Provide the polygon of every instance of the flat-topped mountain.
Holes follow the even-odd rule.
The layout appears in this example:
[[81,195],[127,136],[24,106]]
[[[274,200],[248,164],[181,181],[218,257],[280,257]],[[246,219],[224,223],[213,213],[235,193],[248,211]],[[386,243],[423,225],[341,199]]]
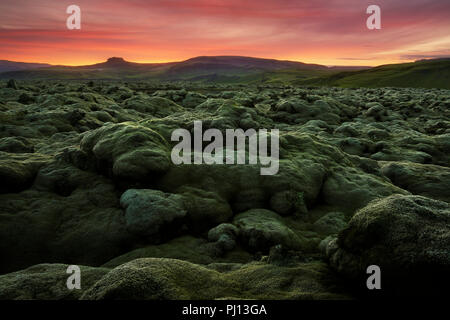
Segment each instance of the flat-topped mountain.
[[73,67],[71,68],[94,69],[147,69],[151,69],[162,66],[167,65],[167,63],[141,63],[131,62],[127,61],[121,57],[112,57],[107,59],[107,61],[91,65]]
[[129,62],[120,57],[112,57],[108,59],[106,60],[108,61],[101,63],[93,65],[96,66],[101,67],[118,68],[129,67],[137,65],[136,63]]

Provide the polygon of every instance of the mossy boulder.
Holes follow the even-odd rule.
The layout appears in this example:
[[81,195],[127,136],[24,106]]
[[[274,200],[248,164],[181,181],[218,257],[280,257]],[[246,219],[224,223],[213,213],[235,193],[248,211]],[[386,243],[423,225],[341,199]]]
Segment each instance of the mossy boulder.
[[22,137],[6,137],[0,139],[0,151],[2,151],[12,153],[33,153],[34,151],[34,147],[32,143],[26,138]]
[[116,178],[135,181],[150,179],[152,175],[164,172],[169,169],[170,163],[168,152],[168,145],[164,138],[153,130],[134,123],[127,122],[118,124],[108,124],[85,135],[81,142],[81,150],[92,156],[97,163],[98,169]]
[[170,115],[174,113],[181,112],[184,110],[181,106],[168,99],[161,97],[151,97],[144,94],[140,94],[129,98],[124,101],[123,104],[126,109],[132,109],[137,111],[143,113],[158,117],[164,117]]
[[233,223],[238,229],[238,235],[241,242],[250,250],[254,252],[259,251],[267,253],[272,246],[280,244],[288,248],[297,249],[301,249],[303,245],[303,239],[283,223],[282,218],[272,211],[264,209],[253,209],[248,211],[240,213],[233,218]]
[[84,187],[92,185],[93,181],[100,180],[98,175],[92,172],[81,170],[64,161],[53,160],[53,161],[41,167],[37,173],[33,185],[36,190],[52,192],[62,196],[69,196],[73,191],[79,187]]
[[79,299],[81,295],[97,281],[111,270],[104,268],[97,268],[85,266],[80,266],[81,278],[80,285],[80,289],[68,290],[66,282],[70,275],[66,272],[69,265],[63,264],[39,264],[16,272],[3,275],[0,275],[0,300],[74,300]]
[[135,260],[117,267],[111,271],[83,294],[81,299],[89,300],[110,299],[115,300],[128,299],[126,300],[135,299],[155,300],[166,299],[201,299],[207,297],[213,298],[223,295],[223,292],[227,289],[232,292],[229,288],[224,288],[221,274],[216,271],[210,270],[204,267],[180,260],[161,258],[147,258]]
[[371,174],[367,174],[353,168],[338,168],[324,182],[322,190],[322,195],[323,199],[327,204],[340,206],[349,209],[357,209],[366,205],[373,199],[385,197],[392,194],[409,194],[409,192],[395,186],[388,181],[386,181],[379,177]]
[[35,264],[47,262],[62,262],[92,265],[101,264],[126,251],[132,240],[132,236],[127,232],[122,210],[119,205],[118,197],[113,186],[100,177],[86,186],[78,187],[69,194],[61,195],[48,191],[39,191],[33,188],[20,193],[0,195],[0,251],[2,255],[2,262],[0,266],[0,273],[9,272]]
[[381,172],[392,181],[392,183],[414,194],[421,195],[439,200],[450,202],[450,168],[428,164],[421,164],[409,162],[390,162],[382,164]]
[[190,230],[194,232],[201,232],[219,224],[230,220],[233,214],[232,210],[227,201],[226,201],[217,194],[213,192],[191,187],[184,187],[179,190],[183,198],[183,203],[187,213],[187,224]]
[[314,230],[320,233],[325,234],[337,234],[346,227],[347,227],[346,218],[345,214],[341,212],[329,212],[314,222]]
[[0,185],[0,193],[19,192],[30,187],[40,167],[49,162],[50,158],[44,155],[36,153],[30,154],[25,153],[17,154],[13,154],[0,151],[0,179],[2,182]]
[[184,107],[189,108],[194,108],[198,105],[206,101],[207,97],[199,93],[195,92],[187,92],[187,93],[181,103]]
[[125,219],[127,230],[134,235],[151,239],[159,240],[163,236],[164,232],[172,229],[172,232],[176,232],[176,227],[186,215],[186,210],[184,206],[183,199],[180,195],[165,193],[159,190],[143,189],[129,189],[123,193],[120,199],[120,203],[125,210]]
[[352,280],[361,287],[365,286],[366,268],[371,265],[380,266],[382,279],[382,287],[387,294],[415,295],[442,294],[448,290],[448,272],[450,265],[450,207],[448,203],[418,196],[393,195],[382,199],[373,201],[356,213],[350,221],[348,227],[339,233],[337,240],[333,240],[328,243],[327,252],[331,264],[339,273]]
[[109,272],[82,295],[81,300],[94,300],[107,299],[111,300],[150,299],[222,299],[226,298],[245,299],[344,299],[350,297],[335,285],[338,281],[324,263],[305,263],[290,267],[281,267],[264,263],[253,263],[242,265],[232,265],[231,270],[224,272],[216,271],[217,266],[212,264],[210,268],[175,259],[155,258],[148,258],[135,260],[117,267]]
[[237,237],[239,232],[238,228],[232,224],[228,223],[223,223],[213,228],[208,231],[208,240],[214,242],[219,250],[223,252],[229,251],[235,248],[236,244]]
[[303,192],[297,192],[290,190],[285,190],[276,193],[271,197],[270,202],[270,206],[272,210],[283,216],[288,215],[295,213],[299,214],[303,214],[307,213],[307,208],[303,196],[304,196]]

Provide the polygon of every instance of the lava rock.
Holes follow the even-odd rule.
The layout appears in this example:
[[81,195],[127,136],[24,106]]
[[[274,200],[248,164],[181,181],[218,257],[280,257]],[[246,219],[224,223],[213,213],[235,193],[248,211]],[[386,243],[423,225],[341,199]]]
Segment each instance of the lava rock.
[[366,275],[367,266],[376,265],[380,267],[382,276],[382,287],[388,294],[415,295],[437,295],[447,292],[449,283],[447,274],[450,267],[450,207],[448,203],[418,196],[393,195],[379,200],[375,200],[357,212],[350,221],[348,227],[339,233],[338,238],[329,242],[326,250],[331,264],[338,272],[360,284],[365,282],[360,282]]
[[186,216],[186,211],[184,206],[183,199],[180,195],[165,193],[159,190],[143,189],[129,189],[121,195],[120,202],[125,210],[125,220],[128,231],[135,235],[145,237],[152,239],[159,239],[163,236],[162,232],[166,230],[170,227],[175,228],[177,222]]

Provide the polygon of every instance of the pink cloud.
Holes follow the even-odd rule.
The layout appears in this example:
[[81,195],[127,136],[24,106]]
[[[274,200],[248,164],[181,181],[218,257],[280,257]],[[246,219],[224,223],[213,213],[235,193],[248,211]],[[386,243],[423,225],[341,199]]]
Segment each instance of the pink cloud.
[[[78,0],[74,2],[82,8],[82,31],[70,31],[65,29],[66,7],[75,1],[27,0],[3,0],[0,5],[0,59],[76,64],[96,60],[119,54],[130,60],[151,61],[181,60],[198,55],[233,54],[298,60],[328,64],[333,64],[348,58],[345,62],[357,64],[361,61],[371,64],[400,61],[415,55],[425,55],[429,52],[449,53],[450,45],[444,41],[450,30],[450,2],[445,0],[380,0],[376,1],[360,0],[305,1],[271,0],[250,1],[224,0],[159,0],[155,1],[133,0],[129,1],[111,0]],[[382,11],[382,30],[370,31],[365,27],[366,14],[365,10],[369,4],[378,4]],[[421,48],[418,52],[413,53],[416,47]]]

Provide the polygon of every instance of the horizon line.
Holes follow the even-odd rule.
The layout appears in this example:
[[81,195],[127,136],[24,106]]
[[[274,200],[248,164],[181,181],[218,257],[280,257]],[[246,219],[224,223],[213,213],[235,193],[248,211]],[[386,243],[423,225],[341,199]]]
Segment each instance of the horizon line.
[[[55,64],[47,62],[27,61],[21,61],[5,59],[0,59],[0,61],[5,61],[17,63],[44,64],[52,66],[59,66],[76,67],[87,66],[105,62],[111,58],[121,58],[127,62],[141,64],[158,64],[177,63],[184,62],[191,59],[202,57],[239,57],[259,59],[266,60],[271,60],[301,63],[315,65],[325,66],[329,68],[336,67],[349,67],[356,68],[361,67],[372,68],[392,64],[413,63],[417,61],[426,60],[435,60],[434,58],[413,60],[407,60],[400,62],[392,62],[383,64],[375,65],[350,65],[346,64],[338,65],[329,65],[299,60],[280,59],[272,58],[265,58],[249,56],[241,55],[201,55],[195,56],[185,59],[181,60],[168,60],[146,61],[130,61],[125,58],[116,56],[111,56],[100,61],[88,63],[80,64]],[[446,59],[444,58],[437,58],[440,59]]]

